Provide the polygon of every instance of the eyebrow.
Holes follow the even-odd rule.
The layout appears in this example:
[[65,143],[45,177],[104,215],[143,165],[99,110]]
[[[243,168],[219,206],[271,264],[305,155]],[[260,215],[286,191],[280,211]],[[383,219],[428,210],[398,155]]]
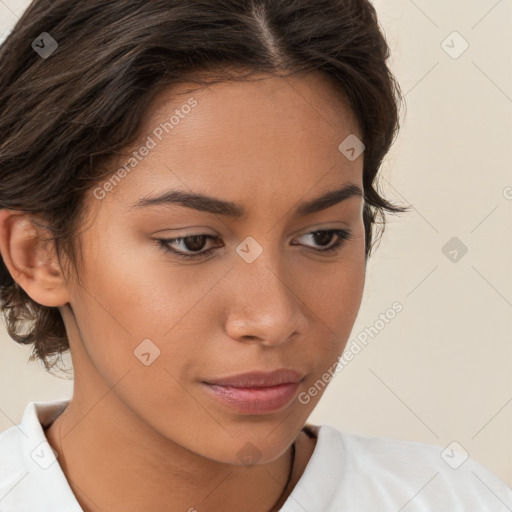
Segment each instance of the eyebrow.
[[[246,212],[245,208],[241,205],[235,202],[227,201],[197,193],[193,193],[179,190],[170,190],[158,196],[145,196],[130,208],[141,208],[158,205],[166,205],[175,204],[207,213],[223,215],[234,218],[240,218],[245,216]],[[294,212],[294,217],[303,217],[321,211],[344,201],[352,197],[363,197],[363,192],[357,185],[350,183],[346,183],[342,188],[330,191],[310,200],[302,202],[297,206]]]

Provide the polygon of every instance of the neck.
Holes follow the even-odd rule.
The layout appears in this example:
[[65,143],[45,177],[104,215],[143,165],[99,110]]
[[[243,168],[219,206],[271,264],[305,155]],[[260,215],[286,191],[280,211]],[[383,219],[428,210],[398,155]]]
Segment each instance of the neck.
[[149,510],[156,512],[172,510],[199,510],[203,512],[241,509],[252,512],[266,512],[279,509],[288,497],[303,471],[314,447],[310,446],[309,455],[305,450],[303,435],[299,438],[295,469],[290,478],[290,449],[288,448],[272,462],[250,466],[227,464],[206,458],[166,439],[145,425],[126,409],[113,395],[109,394],[94,405],[74,398],[65,410],[47,430],[48,441],[58,454],[58,460],[78,501],[85,512],[103,510],[126,512]]

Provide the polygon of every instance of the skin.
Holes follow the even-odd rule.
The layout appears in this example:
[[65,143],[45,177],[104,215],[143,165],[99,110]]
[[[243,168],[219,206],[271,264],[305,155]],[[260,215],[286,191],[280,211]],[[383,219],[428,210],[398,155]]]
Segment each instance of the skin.
[[[363,197],[355,197],[303,218],[292,218],[295,205],[351,182],[362,188],[363,156],[349,162],[337,147],[352,132],[362,139],[359,126],[340,94],[323,76],[314,73],[295,77],[268,77],[252,82],[224,82],[191,92],[177,88],[161,91],[146,114],[144,138],[193,95],[199,104],[101,201],[88,193],[86,227],[80,237],[84,258],[80,284],[59,263],[52,245],[38,241],[41,232],[32,227],[26,214],[5,210],[0,211],[0,248],[8,269],[28,295],[41,304],[60,308],[69,337],[74,370],[74,394],[71,403],[45,432],[76,496],[85,512],[188,511],[212,512],[220,510],[269,511],[281,493],[288,476],[291,444],[295,440],[297,452],[292,481],[283,498],[287,497],[303,473],[316,444],[300,431],[321,397],[323,389],[305,405],[296,400],[277,412],[263,415],[242,414],[207,396],[200,381],[258,369],[293,368],[306,375],[298,391],[304,392],[334,364],[346,345],[360,306],[365,277]],[[177,187],[240,203],[248,210],[245,218],[233,219],[176,205],[129,208],[141,198]],[[186,253],[216,247],[212,255],[196,262],[180,259],[157,245],[153,239],[179,237],[191,233],[218,236],[200,246],[175,244],[171,246]],[[337,241],[335,235],[323,242],[307,233],[334,228],[350,229],[351,235],[338,252],[327,256],[314,251]],[[234,250],[249,235],[262,246],[263,253],[249,265]],[[133,354],[143,339],[151,339],[161,354],[147,367]],[[236,454],[249,441],[257,448],[260,459],[251,467],[243,465]]]

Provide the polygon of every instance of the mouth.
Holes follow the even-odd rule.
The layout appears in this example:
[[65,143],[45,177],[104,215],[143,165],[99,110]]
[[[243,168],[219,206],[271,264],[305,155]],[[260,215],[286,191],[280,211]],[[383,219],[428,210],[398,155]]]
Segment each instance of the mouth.
[[294,398],[301,383],[297,382],[268,387],[247,388],[239,387],[223,386],[205,383],[206,389],[211,395],[230,407],[236,409],[238,412],[248,414],[267,414],[278,411],[286,406]]
[[242,414],[268,414],[282,410],[294,399],[301,384],[305,377],[297,371],[283,368],[272,372],[253,372],[202,382],[208,395]]

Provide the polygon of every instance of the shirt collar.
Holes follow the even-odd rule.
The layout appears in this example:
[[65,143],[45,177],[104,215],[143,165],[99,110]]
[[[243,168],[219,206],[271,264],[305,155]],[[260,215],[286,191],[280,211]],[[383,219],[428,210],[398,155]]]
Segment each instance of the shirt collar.
[[48,423],[55,415],[69,400],[62,400],[55,402],[30,402],[26,407],[20,424],[10,428],[0,435],[0,511],[5,512],[41,512],[50,510],[54,512],[83,512],[71,489],[63,471],[56,458],[56,454],[48,442],[42,426]]
[[283,505],[279,512],[325,512],[333,502],[338,485],[343,477],[343,465],[345,451],[340,433],[334,428],[328,425],[309,425],[317,436],[316,446],[301,477]]

